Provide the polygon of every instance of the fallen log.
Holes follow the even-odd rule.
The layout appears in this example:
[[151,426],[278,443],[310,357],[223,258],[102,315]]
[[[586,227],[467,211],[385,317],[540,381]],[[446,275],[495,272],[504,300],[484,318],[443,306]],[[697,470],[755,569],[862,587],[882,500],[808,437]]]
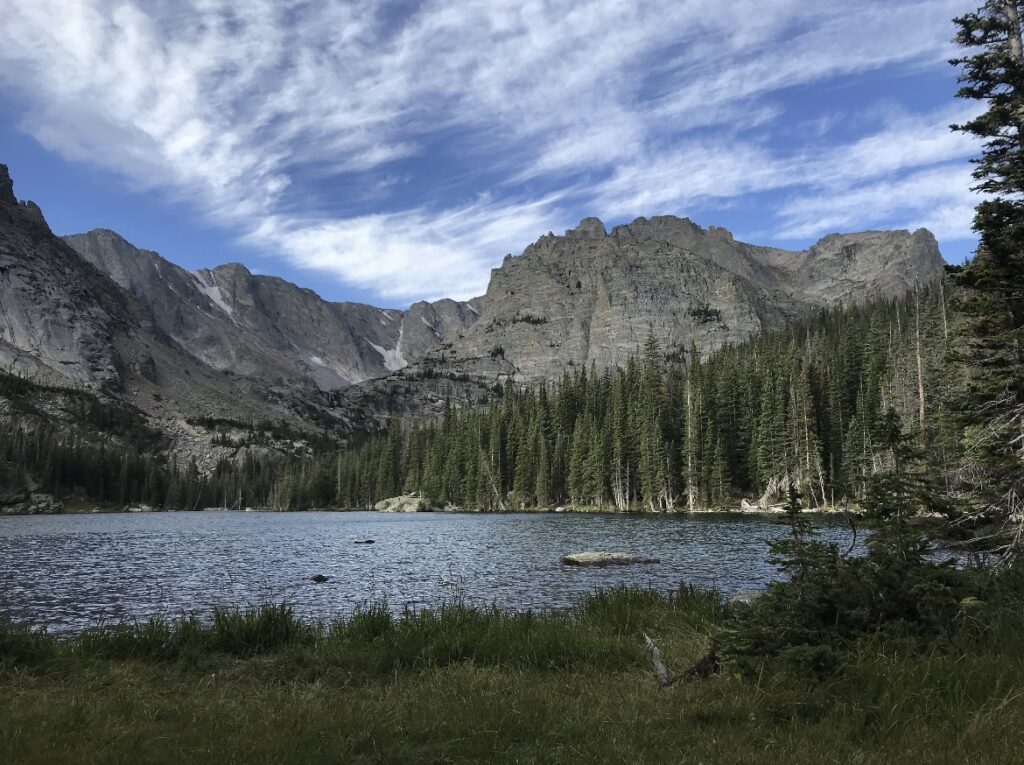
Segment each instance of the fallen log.
[[679,683],[686,684],[701,682],[718,673],[720,669],[720,661],[713,649],[703,656],[691,667],[679,675],[673,677],[661,658],[660,651],[650,637],[645,633],[644,638],[655,673],[656,680],[661,688],[666,688]]

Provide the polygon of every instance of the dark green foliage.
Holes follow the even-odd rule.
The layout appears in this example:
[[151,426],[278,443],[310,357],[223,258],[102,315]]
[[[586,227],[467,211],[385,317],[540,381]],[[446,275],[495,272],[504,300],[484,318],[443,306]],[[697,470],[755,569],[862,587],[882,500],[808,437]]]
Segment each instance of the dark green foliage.
[[689,315],[695,318],[699,323],[703,324],[713,322],[721,321],[721,313],[720,309],[716,309],[706,305],[690,308]]
[[813,673],[827,673],[836,669],[840,652],[863,636],[880,634],[937,638],[955,631],[963,614],[961,603],[987,597],[993,585],[985,572],[954,567],[954,560],[940,560],[920,527],[911,524],[911,517],[930,496],[915,479],[918,457],[901,430],[895,413],[890,410],[884,420],[882,442],[888,449],[886,469],[875,476],[865,504],[872,514],[883,521],[871,537],[866,554],[857,558],[841,555],[835,545],[810,540],[810,527],[800,516],[799,497],[791,483],[787,511],[792,530],[791,539],[771,544],[772,561],[789,575],[787,580],[774,584],[747,610],[742,610],[722,634],[723,652],[748,668],[756,667],[767,658],[780,657]]
[[[495,511],[566,504],[658,511],[683,508],[734,507],[743,495],[778,501],[786,476],[792,475],[807,505],[818,508],[848,498],[855,502],[866,496],[886,450],[883,433],[887,408],[893,407],[905,421],[919,421],[920,404],[916,350],[923,351],[920,372],[926,395],[926,416],[912,439],[930,444],[932,459],[921,469],[941,478],[960,456],[948,406],[952,385],[945,343],[946,300],[941,286],[903,300],[829,312],[701,358],[693,347],[685,356],[686,366],[667,361],[651,336],[640,355],[618,371],[573,370],[553,388],[506,391],[501,401],[486,407],[447,411],[440,422],[414,425],[403,430],[398,483],[403,491],[418,491],[430,501]],[[338,495],[317,501],[358,509],[395,494],[395,481],[383,481],[377,470],[384,460],[393,469],[394,436],[380,435],[336,458]]]
[[[864,499],[879,469],[886,408],[891,406],[908,422],[917,420],[920,407],[915,350],[923,348],[921,372],[926,393],[926,418],[912,440],[929,446],[928,474],[946,480],[960,457],[960,440],[950,409],[958,405],[946,352],[947,305],[941,287],[898,301],[829,312],[735,346],[726,346],[702,360],[691,346],[682,363],[668,362],[651,336],[640,355],[620,370],[575,369],[554,386],[528,390],[502,389],[500,399],[487,406],[455,410],[449,405],[438,422],[403,426],[396,418],[385,433],[365,435],[341,451],[330,439],[310,436],[281,423],[245,423],[209,417],[193,422],[214,432],[214,444],[230,448],[284,443],[277,457],[227,459],[205,476],[194,465],[174,463],[129,435],[133,430],[122,424],[114,432],[48,427],[0,432],[0,479],[7,485],[35,480],[52,493],[120,504],[141,503],[177,509],[263,507],[292,510],[320,507],[364,508],[402,492],[418,492],[430,502],[493,510],[541,508],[562,504],[656,511],[736,506],[742,496],[780,502],[784,478],[791,473],[806,504],[814,507]],[[0,391],[23,397],[32,384],[0,375]]]
[[[958,44],[968,49],[966,55],[951,62],[960,67],[960,97],[983,102],[986,110],[976,118],[954,128],[981,138],[984,144],[974,172],[979,188],[992,195],[977,206],[974,227],[981,239],[977,253],[955,277],[961,291],[957,304],[961,320],[956,324],[958,359],[967,372],[967,384],[961,391],[959,405],[966,460],[959,477],[962,493],[968,496],[978,516],[1002,522],[1019,514],[1024,493],[1024,334],[1024,176],[1024,55],[1022,51],[1020,22],[1021,4],[1015,0],[989,0],[975,12],[956,19]],[[1002,540],[1000,551],[1011,557],[1017,550],[1012,540]]]

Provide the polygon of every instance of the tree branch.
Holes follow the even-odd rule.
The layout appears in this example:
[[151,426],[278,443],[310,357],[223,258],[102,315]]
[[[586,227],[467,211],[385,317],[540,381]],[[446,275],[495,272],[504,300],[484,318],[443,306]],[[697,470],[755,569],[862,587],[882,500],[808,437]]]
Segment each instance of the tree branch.
[[650,659],[654,667],[656,679],[660,687],[664,688],[670,686],[675,682],[671,677],[669,671],[663,662],[660,655],[660,651],[648,635],[645,632],[643,636],[650,655]]
[[661,658],[660,651],[648,635],[644,632],[643,637],[649,652],[650,659],[655,671],[656,679],[660,687],[666,688],[679,683],[687,684],[700,682],[718,673],[720,666],[719,660],[714,650],[710,651],[700,659],[691,667],[680,675],[673,677]]

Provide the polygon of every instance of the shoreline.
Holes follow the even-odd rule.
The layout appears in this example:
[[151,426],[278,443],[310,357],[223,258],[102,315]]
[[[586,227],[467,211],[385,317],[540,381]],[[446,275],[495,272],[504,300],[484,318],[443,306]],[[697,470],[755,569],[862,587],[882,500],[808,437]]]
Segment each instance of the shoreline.
[[[663,516],[704,516],[719,515],[765,517],[785,517],[785,511],[773,508],[713,508],[690,510],[651,511],[643,509],[622,511],[612,508],[562,506],[550,508],[533,508],[514,510],[485,510],[460,507],[448,507],[411,511],[390,511],[367,508],[314,507],[299,509],[208,507],[206,508],[160,508],[144,506],[115,507],[95,505],[43,512],[11,512],[0,509],[0,518],[17,517],[128,514],[191,513],[267,513],[296,514],[314,512],[341,513],[375,513],[383,515],[423,514],[440,513],[459,515],[519,515],[542,514]],[[831,507],[803,508],[800,514],[831,517],[850,516],[861,518],[865,514],[858,508],[843,509]],[[922,518],[941,517],[936,514],[916,516]]]

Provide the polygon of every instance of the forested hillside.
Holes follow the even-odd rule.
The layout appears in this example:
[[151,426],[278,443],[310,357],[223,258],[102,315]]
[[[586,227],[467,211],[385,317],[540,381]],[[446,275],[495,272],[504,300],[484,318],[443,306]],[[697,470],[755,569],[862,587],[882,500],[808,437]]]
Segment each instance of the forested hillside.
[[[793,476],[808,499],[818,506],[859,498],[888,457],[877,436],[887,410],[893,408],[922,445],[926,445],[936,479],[957,460],[956,433],[947,402],[959,379],[948,354],[952,320],[942,284],[900,300],[829,312],[700,359],[693,349],[685,358],[665,358],[652,338],[642,354],[616,373],[580,369],[556,386],[507,392],[500,402],[483,409],[449,410],[440,422],[403,431],[396,422],[389,433],[339,457],[333,484],[340,505],[358,507],[404,491],[419,491],[432,502],[490,509],[516,509],[564,504],[655,510],[738,507],[742,496],[769,502],[782,495],[787,476]],[[305,494],[296,480],[291,496]]]
[[403,427],[396,419],[387,434],[369,437],[361,446],[340,452],[325,443],[276,460],[260,459],[244,448],[270,436],[268,423],[220,441],[240,447],[235,459],[224,460],[208,478],[190,464],[178,464],[144,452],[133,438],[121,446],[56,427],[0,432],[0,455],[8,471],[31,475],[57,494],[75,493],[114,503],[142,502],[165,507],[266,506],[287,509],[330,506],[363,507],[403,492],[419,492],[431,502],[485,510],[538,508],[570,503],[628,510],[738,508],[742,498],[775,502],[791,474],[814,505],[830,505],[861,496],[872,474],[885,467],[887,450],[878,444],[877,429],[890,406],[928,451],[937,478],[957,460],[957,438],[946,400],[959,382],[949,352],[953,320],[942,284],[897,301],[831,311],[700,359],[695,351],[667,358],[650,337],[642,354],[617,372],[580,368],[556,385],[518,390],[508,387],[498,402],[484,408],[448,409],[440,421]]

